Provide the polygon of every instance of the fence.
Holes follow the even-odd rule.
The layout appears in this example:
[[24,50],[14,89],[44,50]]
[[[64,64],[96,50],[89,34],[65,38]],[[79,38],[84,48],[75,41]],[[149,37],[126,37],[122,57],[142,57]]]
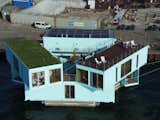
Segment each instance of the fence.
[[95,60],[93,59],[91,59],[87,61],[82,61],[81,63],[82,65],[86,65],[94,68],[96,67],[97,69],[106,70],[104,69],[108,68],[117,63],[123,59],[127,57],[137,51],[143,47],[144,46],[140,46],[138,45],[133,48],[127,48],[127,50],[123,52],[123,54],[118,55],[120,56],[113,56],[112,58],[108,58],[106,59],[106,63],[96,64]]
[[76,75],[74,74],[64,74],[64,81],[76,81]]

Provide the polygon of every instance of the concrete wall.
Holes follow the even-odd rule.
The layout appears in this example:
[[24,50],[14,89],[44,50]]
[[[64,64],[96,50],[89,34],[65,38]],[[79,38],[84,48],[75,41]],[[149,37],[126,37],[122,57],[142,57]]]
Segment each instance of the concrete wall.
[[100,29],[101,27],[101,19],[89,17],[80,17],[76,16],[78,17],[74,16],[64,17],[58,17],[57,15],[55,24],[56,28],[64,28],[71,29],[75,28],[80,29]]
[[52,51],[58,51],[58,50],[55,49],[57,48],[61,49],[59,51],[74,52],[73,51],[74,49],[78,49],[77,52],[91,52],[96,50],[107,46],[109,47],[113,45],[116,40],[115,38],[71,38],[63,37],[65,38],[59,37],[43,37],[43,40],[44,46],[47,50]]
[[11,1],[13,0],[0,0],[0,9],[6,5],[13,2]]
[[31,25],[33,22],[38,21],[43,21],[51,25],[53,26],[51,27],[55,27],[55,20],[53,16],[51,17],[52,16],[47,16],[37,15],[31,14],[17,13],[11,13],[10,17],[11,19],[11,23],[18,24],[22,24]]

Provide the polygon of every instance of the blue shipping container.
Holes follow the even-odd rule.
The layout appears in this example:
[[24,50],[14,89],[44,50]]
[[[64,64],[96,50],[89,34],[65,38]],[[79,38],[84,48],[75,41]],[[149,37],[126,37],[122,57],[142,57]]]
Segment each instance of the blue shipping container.
[[12,1],[14,6],[18,6],[26,8],[31,7],[33,4],[33,0],[14,0]]

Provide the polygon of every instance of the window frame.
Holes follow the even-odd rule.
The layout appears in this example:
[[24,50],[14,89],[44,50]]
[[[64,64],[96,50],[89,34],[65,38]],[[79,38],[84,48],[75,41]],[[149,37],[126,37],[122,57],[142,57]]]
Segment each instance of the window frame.
[[65,85],[64,89],[65,93],[64,97],[66,98],[64,99],[75,99],[75,86],[73,85]]
[[[82,69],[77,69],[77,78],[78,78],[78,82],[83,83],[83,84],[87,84],[87,86],[89,81],[88,81],[88,76],[89,74],[88,74],[88,71],[85,70],[82,70]],[[85,72],[87,76],[84,75]],[[83,77],[85,77],[84,79]],[[83,74],[83,75],[82,75]],[[83,79],[82,78],[83,78]],[[84,80],[84,81],[83,81]]]
[[[126,62],[122,64],[121,65],[121,79],[123,77],[132,71],[132,59],[131,59]],[[126,66],[130,65],[129,66],[129,67]],[[125,69],[128,68],[130,69]]]
[[[40,87],[40,86],[44,86],[45,85],[45,71],[35,72],[31,74],[32,76],[31,77],[32,77],[32,84],[31,85],[32,85],[32,87],[36,88],[35,87]],[[36,79],[33,78],[33,75],[35,75],[36,74]],[[34,81],[38,83],[35,83],[36,85],[33,84]],[[40,80],[41,78],[40,78],[40,75],[42,77],[42,80]],[[41,75],[42,75],[42,76]]]
[[[52,84],[54,83],[61,82],[61,68],[57,68],[59,69],[50,69],[49,72],[49,83]],[[54,77],[53,78],[55,78],[55,81],[54,79],[52,81],[51,79],[52,75],[51,77],[51,73],[50,73],[51,71],[53,75],[54,73]],[[60,78],[57,78],[57,76],[58,72],[59,73],[58,77]],[[53,71],[54,71],[54,72],[53,73]],[[60,80],[57,80],[58,79]]]
[[[103,75],[102,74],[94,73],[92,72],[93,77],[92,78],[92,82],[91,86],[97,88],[98,89],[102,89],[103,91],[104,85]],[[101,77],[100,78],[100,76],[101,76]],[[96,77],[96,78],[95,79],[95,77]]]

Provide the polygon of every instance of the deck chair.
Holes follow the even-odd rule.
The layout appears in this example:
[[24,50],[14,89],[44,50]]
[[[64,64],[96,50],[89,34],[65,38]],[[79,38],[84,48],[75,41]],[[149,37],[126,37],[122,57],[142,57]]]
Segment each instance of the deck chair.
[[102,61],[98,61],[98,60],[99,59],[95,58],[96,65],[97,63],[98,65],[102,63]]
[[102,63],[106,63],[107,62],[105,58],[105,56],[101,56],[101,59]]
[[131,45],[133,46],[137,46],[137,44],[133,41],[135,40],[131,40]]

